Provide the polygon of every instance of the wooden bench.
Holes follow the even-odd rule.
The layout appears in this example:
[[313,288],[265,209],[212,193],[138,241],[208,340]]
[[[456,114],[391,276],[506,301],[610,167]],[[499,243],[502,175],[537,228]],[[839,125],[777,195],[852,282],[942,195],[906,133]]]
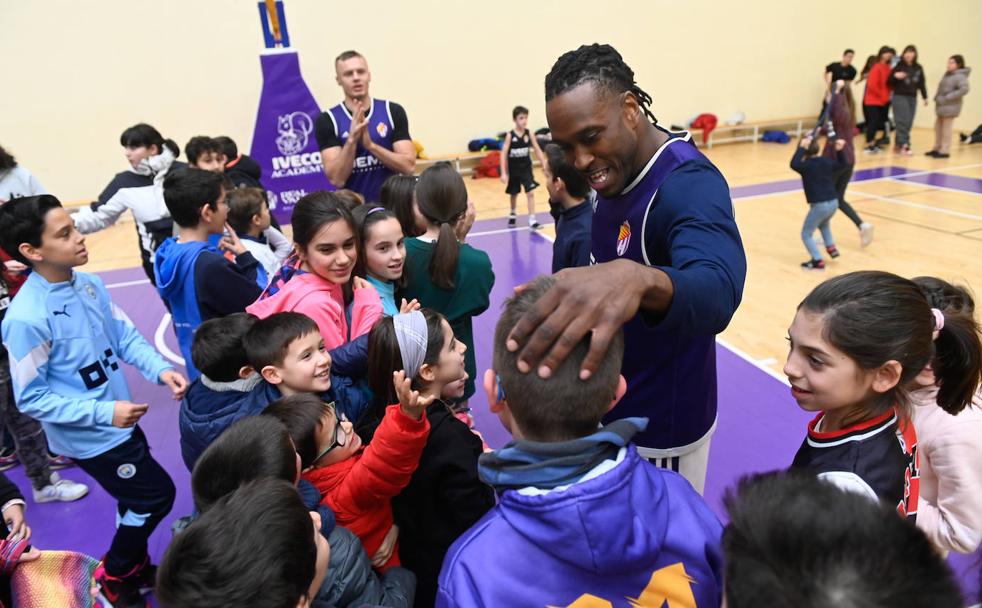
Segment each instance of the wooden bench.
[[[779,130],[788,131],[798,137],[817,123],[817,116],[801,116],[781,119],[746,122],[736,125],[719,124],[710,134],[705,146],[710,149],[716,144],[750,141],[758,141],[763,132],[769,130]],[[703,129],[690,129],[693,140],[699,146],[703,146]]]
[[[427,168],[439,162],[450,162],[460,174],[465,175],[473,173],[474,167],[485,157],[490,153],[498,150],[486,150],[488,151],[470,152],[471,151],[429,157],[424,159],[417,159],[415,172],[417,175]],[[539,166],[538,160],[532,155],[533,166]]]

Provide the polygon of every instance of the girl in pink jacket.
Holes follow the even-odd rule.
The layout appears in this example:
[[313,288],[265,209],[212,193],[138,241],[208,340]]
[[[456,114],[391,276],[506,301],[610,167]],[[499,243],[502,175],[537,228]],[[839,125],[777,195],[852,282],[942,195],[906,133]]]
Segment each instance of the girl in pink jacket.
[[354,221],[349,211],[333,192],[321,191],[304,196],[293,209],[292,221],[295,255],[290,257],[257,301],[245,310],[262,319],[279,312],[291,311],[305,314],[317,323],[327,349],[333,349],[369,332],[382,315],[382,304],[377,291],[365,280],[352,274],[358,255],[358,241]]
[[920,277],[913,280],[927,297],[939,320],[935,337],[936,354],[933,362],[915,378],[911,396],[913,421],[917,432],[921,466],[920,501],[916,523],[942,552],[973,553],[982,542],[982,402],[982,348],[978,326],[973,317],[974,303],[970,294],[964,289],[933,277]]

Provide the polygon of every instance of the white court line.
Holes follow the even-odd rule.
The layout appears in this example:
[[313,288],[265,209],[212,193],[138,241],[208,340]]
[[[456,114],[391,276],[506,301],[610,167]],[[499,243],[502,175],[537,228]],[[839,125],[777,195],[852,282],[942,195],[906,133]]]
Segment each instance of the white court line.
[[108,289],[111,289],[130,286],[150,283],[149,279],[143,279],[137,280],[127,281],[109,284],[104,286]]
[[948,187],[922,183],[924,182],[910,181],[903,178],[906,176],[897,176],[890,179],[893,181],[909,185],[924,186],[934,189],[938,189],[955,193],[966,194],[977,196],[982,196],[982,192],[978,192]]
[[982,216],[936,207],[895,198],[877,195],[851,189],[851,199],[856,195],[864,197],[891,203],[898,205],[925,210],[966,219],[977,220],[982,220]]
[[165,313],[156,329],[154,336],[154,343],[158,351],[166,358],[171,361],[180,365],[185,366],[185,359],[171,350],[166,343],[164,337],[165,333],[169,327],[171,321],[171,317],[170,313]]
[[[852,184],[863,184],[891,180],[901,177],[913,177],[941,172],[938,170],[924,170],[907,173],[902,176],[886,176],[870,179],[850,181],[850,188]],[[757,199],[799,192],[802,190],[802,186],[790,189],[760,194],[733,197],[734,201],[740,200],[741,201]],[[982,167],[982,162],[976,164],[952,167],[946,167],[945,170],[952,171],[971,169]]]
[[[521,231],[531,231],[532,229],[526,225],[522,227],[512,227],[501,229],[491,230],[478,232],[468,233],[466,238],[499,234]],[[542,226],[553,225],[551,222],[544,224],[539,224]]]

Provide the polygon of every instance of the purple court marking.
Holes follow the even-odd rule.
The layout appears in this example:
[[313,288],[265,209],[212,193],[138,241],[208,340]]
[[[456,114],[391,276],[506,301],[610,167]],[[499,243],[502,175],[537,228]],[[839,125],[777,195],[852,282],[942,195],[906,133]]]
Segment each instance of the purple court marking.
[[[790,179],[751,185],[731,187],[731,195],[733,199],[737,199],[772,194],[793,192],[801,190],[801,179]],[[921,173],[900,167],[891,166],[857,170],[850,181],[854,182],[905,176],[910,173]]]
[[960,190],[971,193],[982,194],[982,179],[953,175],[945,173],[936,172],[921,175],[903,176],[899,176],[894,179],[909,182],[913,182],[953,190]]
[[[710,506],[722,517],[722,495],[744,474],[787,468],[804,436],[808,415],[797,408],[785,384],[726,348],[718,345],[719,423],[711,448],[705,496]],[[505,218],[477,221],[467,242],[490,255],[496,276],[489,311],[474,320],[478,376],[476,393],[470,404],[478,427],[489,444],[498,448],[510,439],[496,417],[489,412],[482,384],[483,371],[489,368],[494,328],[503,301],[512,294],[512,287],[551,270],[552,242],[526,228],[507,230]],[[63,476],[90,484],[90,494],[79,502],[36,505],[28,498],[28,519],[34,531],[34,541],[40,548],[61,548],[81,551],[98,557],[106,550],[113,531],[115,501],[75,467],[63,471]],[[126,372],[134,400],[150,402],[151,409],[141,422],[156,457],[173,478],[178,490],[174,508],[151,539],[150,549],[153,559],[158,562],[171,536],[170,523],[191,512],[190,477],[179,455],[178,406],[163,388],[147,383],[138,373],[127,367]],[[165,311],[150,283],[137,283],[109,289],[114,301],[128,313],[141,333],[151,342]],[[978,596],[977,564],[980,554],[948,558],[955,569],[969,598]],[[141,268],[99,273],[107,285],[145,280]],[[857,171],[858,180],[885,178],[904,173],[890,169]],[[23,492],[31,490],[21,467],[6,472]],[[732,189],[734,198],[768,193],[765,183],[752,192],[753,186]],[[177,353],[172,329],[164,331],[165,342]],[[539,214],[539,222],[552,221],[544,214]]]

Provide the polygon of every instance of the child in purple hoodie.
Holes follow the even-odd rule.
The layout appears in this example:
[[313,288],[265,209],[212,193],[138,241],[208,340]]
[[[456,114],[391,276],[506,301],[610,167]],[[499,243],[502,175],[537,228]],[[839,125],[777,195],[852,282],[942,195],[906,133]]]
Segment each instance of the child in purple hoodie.
[[600,427],[600,420],[627,390],[620,372],[624,337],[617,333],[602,364],[586,382],[578,379],[579,369],[589,347],[586,337],[549,379],[517,372],[516,354],[505,349],[506,336],[518,321],[554,283],[553,277],[540,277],[507,303],[496,328],[493,366],[483,377],[490,406],[515,439],[503,448],[480,457],[478,474],[498,492],[499,503],[453,544],[445,559],[439,580],[438,607],[620,605],[627,599],[635,606],[679,605],[716,608],[722,598],[721,524],[692,486],[677,473],[657,468],[640,457],[630,438],[647,426],[646,418],[625,418]]

